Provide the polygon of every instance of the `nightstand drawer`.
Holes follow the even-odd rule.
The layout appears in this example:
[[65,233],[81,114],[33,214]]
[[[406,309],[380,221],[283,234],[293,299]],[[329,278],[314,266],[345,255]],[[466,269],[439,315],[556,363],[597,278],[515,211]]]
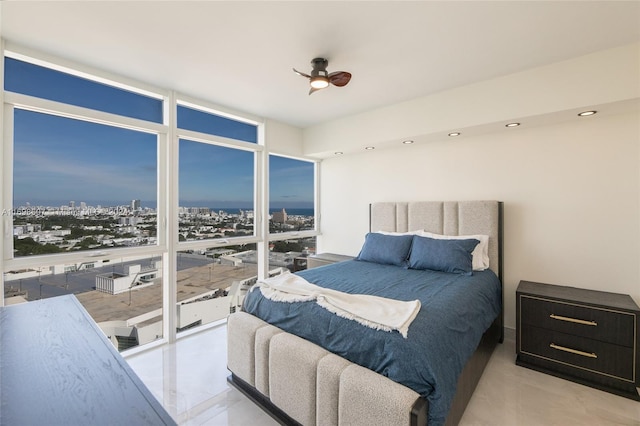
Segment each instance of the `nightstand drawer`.
[[632,348],[634,344],[634,330],[636,318],[634,314],[630,313],[575,304],[522,295],[520,299],[521,319],[523,323],[550,330],[565,333]]
[[634,352],[632,348],[612,344],[577,336],[544,329],[529,325],[522,325],[522,334],[520,340],[520,352],[532,355],[563,364],[563,365],[601,374],[633,383],[634,379]]

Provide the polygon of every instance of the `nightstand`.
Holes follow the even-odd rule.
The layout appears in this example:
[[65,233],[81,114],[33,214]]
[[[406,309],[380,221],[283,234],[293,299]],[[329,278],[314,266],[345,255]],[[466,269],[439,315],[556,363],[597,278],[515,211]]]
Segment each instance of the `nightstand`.
[[627,295],[546,284],[521,281],[516,291],[516,364],[622,396],[640,401],[636,386],[640,386],[639,368],[640,358],[638,345],[640,321],[640,307]]
[[354,259],[354,257],[352,256],[343,255],[331,253],[320,253],[315,255],[309,256],[307,259],[307,269],[309,269],[334,263]]
[[293,272],[296,272],[301,271],[307,269],[307,257],[300,256],[294,258],[293,267]]

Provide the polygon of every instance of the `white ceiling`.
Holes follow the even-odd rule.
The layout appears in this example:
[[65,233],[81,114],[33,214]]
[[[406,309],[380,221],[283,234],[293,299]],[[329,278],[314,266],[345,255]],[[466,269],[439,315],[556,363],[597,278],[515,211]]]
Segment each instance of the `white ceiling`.
[[[463,2],[449,1],[308,2],[128,1],[43,1],[1,1],[1,36],[11,42],[215,103],[303,128],[334,119],[444,90],[543,65],[640,40],[640,1],[532,1]],[[317,56],[329,58],[329,71],[345,70],[353,74],[352,81],[344,88],[331,87],[308,96],[308,82],[291,71],[292,66],[309,73],[311,59]]]

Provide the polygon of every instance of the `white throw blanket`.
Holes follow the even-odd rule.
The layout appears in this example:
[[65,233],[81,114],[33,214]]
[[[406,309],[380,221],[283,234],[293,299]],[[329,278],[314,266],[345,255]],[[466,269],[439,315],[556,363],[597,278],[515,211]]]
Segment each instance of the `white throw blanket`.
[[311,301],[315,300],[320,306],[341,317],[356,321],[363,325],[374,329],[388,331],[397,330],[406,339],[409,326],[420,310],[420,300],[402,301],[369,295],[350,294],[317,286],[294,274],[285,273],[274,277],[258,281],[256,285],[267,299],[289,303]]

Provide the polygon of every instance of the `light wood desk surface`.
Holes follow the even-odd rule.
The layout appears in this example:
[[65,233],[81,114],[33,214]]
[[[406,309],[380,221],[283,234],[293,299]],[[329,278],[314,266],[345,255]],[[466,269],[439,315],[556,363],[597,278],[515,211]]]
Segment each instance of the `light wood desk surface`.
[[176,425],[176,423],[137,376],[73,295],[66,295],[22,304],[0,308],[0,425]]

